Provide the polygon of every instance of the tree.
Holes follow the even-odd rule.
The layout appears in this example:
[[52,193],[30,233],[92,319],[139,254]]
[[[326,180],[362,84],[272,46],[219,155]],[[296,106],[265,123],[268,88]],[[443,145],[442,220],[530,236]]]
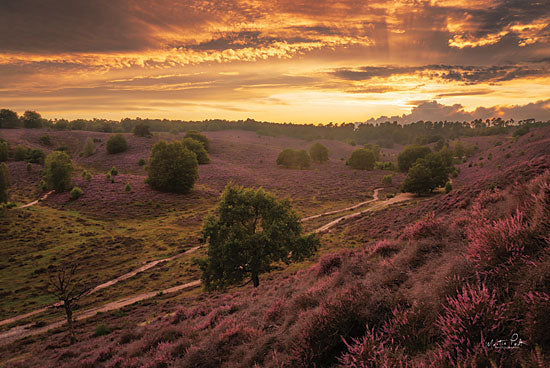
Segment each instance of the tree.
[[84,144],[82,152],[82,154],[84,157],[88,157],[94,154],[95,150],[95,145],[91,137],[87,137]]
[[28,157],[29,149],[25,147],[20,144],[18,144],[14,149],[14,160],[17,161],[23,161],[27,159]]
[[7,165],[3,162],[1,163],[0,164],[0,203],[7,203],[8,201],[9,195],[8,191],[10,183],[9,182],[9,171]]
[[220,289],[233,284],[237,284],[248,278],[256,288],[259,284],[259,276],[274,269],[277,262],[289,263],[302,260],[312,255],[319,245],[319,240],[313,235],[303,235],[300,219],[287,200],[279,201],[272,195],[260,188],[256,190],[237,186],[230,183],[225,188],[215,213],[207,217],[202,228],[203,237],[208,243],[207,258],[198,261],[202,272],[202,280],[206,290]]
[[27,153],[27,158],[28,162],[33,163],[40,164],[40,165],[44,164],[45,157],[46,157],[45,153],[43,151],[39,149],[29,149]]
[[41,128],[43,124],[43,120],[40,114],[34,111],[26,111],[22,117],[21,118],[24,128],[28,128],[32,129],[37,128]]
[[9,143],[6,141],[0,138],[0,162],[3,162],[8,160],[9,156]]
[[363,148],[354,151],[346,163],[348,165],[355,169],[364,170],[373,170],[375,163],[375,155],[372,151],[368,149]]
[[311,159],[315,162],[322,163],[328,161],[329,157],[329,151],[327,147],[318,142],[317,142],[311,146],[309,152]]
[[164,141],[160,141],[153,146],[152,152],[149,161],[147,183],[156,190],[179,193],[186,193],[190,191],[198,177],[198,162],[195,154],[179,142],[168,143]]
[[196,140],[202,143],[206,151],[209,152],[210,150],[210,140],[204,135],[199,132],[194,130],[190,130],[185,134],[184,138],[191,138]]
[[144,137],[151,138],[152,136],[149,126],[143,123],[140,123],[135,126],[133,130],[134,135],[138,136],[139,137]]
[[65,152],[59,151],[54,151],[46,157],[45,163],[44,178],[47,187],[54,189],[58,192],[62,192],[68,190],[71,185],[71,175],[73,171],[73,166],[70,157]]
[[92,289],[77,278],[77,273],[78,265],[76,264],[71,266],[53,268],[55,271],[50,275],[47,281],[47,291],[55,296],[62,303],[61,307],[65,310],[67,323],[69,328],[71,343],[77,342],[73,326],[73,310],[77,301]]
[[0,112],[0,128],[15,128],[19,127],[21,123],[17,114],[17,113],[11,110],[7,109],[1,109]]
[[400,171],[407,172],[412,165],[419,159],[427,156],[431,151],[429,147],[425,146],[413,145],[405,147],[405,148],[398,156],[397,161],[398,159],[398,167]]
[[295,150],[288,148],[280,152],[277,158],[276,163],[286,168],[305,169],[310,168],[311,160],[308,154],[305,150]]
[[375,161],[380,161],[380,146],[377,144],[371,144],[369,143],[364,145],[364,148],[372,151],[375,157]]
[[68,121],[64,119],[59,119],[61,120],[56,120],[53,126],[54,129],[57,130],[65,130],[69,129],[69,123]]
[[114,154],[124,152],[128,149],[128,144],[125,138],[122,134],[116,134],[111,136],[110,136],[106,144],[107,152],[111,154]]
[[210,159],[206,150],[201,142],[196,140],[197,139],[189,138],[185,138],[182,140],[182,144],[191,151],[195,153],[197,157],[198,164],[206,164],[210,162]]
[[414,193],[421,195],[431,193],[435,188],[443,186],[447,183],[449,175],[450,169],[445,163],[441,156],[436,154],[431,153],[424,158],[418,159],[412,167],[408,170],[408,175],[403,184],[402,191]]

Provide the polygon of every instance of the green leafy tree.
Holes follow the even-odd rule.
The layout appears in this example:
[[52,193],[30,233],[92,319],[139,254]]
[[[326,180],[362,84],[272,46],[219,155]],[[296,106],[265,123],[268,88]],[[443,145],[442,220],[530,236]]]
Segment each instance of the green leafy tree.
[[350,166],[354,169],[363,170],[373,170],[376,161],[375,158],[375,154],[369,149],[362,148],[354,151],[351,155],[346,164]]
[[398,167],[400,171],[407,172],[409,169],[418,159],[425,157],[432,152],[429,147],[425,146],[413,145],[405,147],[405,148],[398,156],[397,161],[398,159]]
[[24,128],[28,128],[32,129],[37,128],[41,128],[43,125],[43,120],[40,114],[34,111],[26,111],[22,117],[21,118]]
[[446,166],[444,161],[439,155],[431,153],[424,158],[418,159],[412,167],[408,170],[408,175],[403,184],[402,191],[414,193],[421,195],[431,193],[435,188],[443,186],[447,183],[449,176],[450,168]]
[[82,152],[82,154],[84,157],[88,157],[94,154],[95,150],[95,145],[92,138],[91,137],[87,137],[84,144]]
[[375,157],[375,161],[379,161],[380,159],[380,146],[377,144],[371,144],[369,143],[364,145],[364,148],[372,151]]
[[128,144],[123,134],[116,134],[114,135],[110,136],[108,140],[107,139],[106,148],[108,153],[113,154],[124,152],[128,149]]
[[8,109],[1,109],[0,112],[0,128],[16,128],[20,126],[21,122],[16,112],[13,111]]
[[184,138],[182,141],[183,145],[190,150],[196,154],[197,158],[198,164],[206,164],[210,162],[210,159],[206,150],[204,147],[203,143],[192,138]]
[[8,160],[9,156],[9,143],[6,141],[0,138],[0,162],[3,162]]
[[198,177],[198,162],[195,154],[179,142],[168,143],[164,141],[160,141],[153,146],[152,152],[149,161],[147,183],[155,189],[162,191],[181,193],[186,193],[190,191]]
[[139,137],[144,137],[148,138],[152,137],[149,126],[143,123],[140,123],[135,126],[133,130],[134,135],[138,136]]
[[197,131],[193,130],[190,131],[189,131],[185,134],[184,138],[191,138],[196,140],[202,143],[206,151],[209,152],[210,150],[210,140],[204,135]]
[[56,120],[54,124],[53,125],[53,129],[58,130],[68,130],[69,128],[69,123],[68,121],[64,119],[59,119],[61,120]]
[[305,169],[309,168],[311,164],[311,159],[308,154],[305,150],[295,150],[288,148],[280,152],[276,161],[278,165],[280,165],[286,168]]
[[206,219],[202,230],[204,239],[208,241],[207,257],[199,261],[204,287],[209,290],[223,288],[227,286],[240,283],[247,279],[256,287],[259,285],[259,276],[274,269],[276,262],[288,263],[305,259],[314,253],[319,245],[319,240],[313,235],[303,235],[300,219],[287,200],[278,201],[274,196],[261,189],[254,190],[229,184],[223,192],[216,212]]
[[10,183],[9,182],[9,171],[7,165],[3,162],[1,163],[0,164],[0,203],[7,203],[8,201],[9,195],[8,191]]
[[71,186],[71,175],[73,171],[73,166],[70,158],[67,153],[60,151],[54,151],[46,157],[45,163],[44,178],[47,187],[55,190],[58,192],[68,191]]
[[322,163],[328,161],[329,157],[329,151],[327,147],[318,142],[317,142],[311,146],[309,152],[311,159],[315,162]]

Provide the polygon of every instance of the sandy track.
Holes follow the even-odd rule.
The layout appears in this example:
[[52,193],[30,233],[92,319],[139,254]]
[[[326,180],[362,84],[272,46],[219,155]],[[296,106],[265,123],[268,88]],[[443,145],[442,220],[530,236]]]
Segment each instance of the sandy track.
[[[375,201],[381,202],[373,205],[362,211],[342,216],[320,227],[313,231],[315,233],[321,233],[325,232],[343,221],[359,217],[368,212],[376,211],[384,208],[392,204],[405,201],[410,199],[414,196],[409,193],[401,193],[386,201],[379,201],[379,194],[380,188],[374,189],[374,198],[343,209],[325,212],[320,214],[303,218],[302,222],[329,215],[352,210],[360,207]],[[118,309],[155,296],[160,293],[167,294],[200,286],[200,280],[196,280],[188,283],[163,290],[155,291],[136,295],[108,303],[102,306],[90,309],[82,313],[75,316],[75,320],[80,320],[92,317],[99,313]],[[31,324],[17,326],[0,334],[0,345],[7,344],[21,338],[46,332],[52,329],[60,327],[65,323],[65,319],[49,324],[49,325],[31,330]],[[127,279],[147,270],[161,263],[176,259],[182,256],[193,252],[201,247],[197,246],[186,251],[169,258],[153,261],[148,263],[137,269],[97,286],[87,294],[91,294],[105,288]],[[32,316],[48,309],[61,303],[56,303],[55,305],[46,307],[29,313],[11,318],[7,320],[0,321],[0,326],[9,323]],[[36,201],[24,206],[31,206]]]
[[50,195],[54,192],[53,190],[43,195],[41,198],[29,203],[28,203],[15,208],[17,209],[21,209],[26,208],[33,206],[37,204],[41,201],[45,200]]

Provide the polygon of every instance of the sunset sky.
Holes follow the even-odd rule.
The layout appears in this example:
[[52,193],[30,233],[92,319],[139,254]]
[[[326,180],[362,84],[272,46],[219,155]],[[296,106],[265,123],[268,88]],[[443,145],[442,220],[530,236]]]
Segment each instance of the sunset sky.
[[28,109],[36,110],[46,117],[120,119],[126,117],[141,117],[198,120],[214,118],[237,119],[251,118],[268,121],[303,123],[354,122],[389,116],[402,121],[420,120],[464,120],[490,117],[550,119],[550,0],[459,1],[301,0],[1,0],[0,5],[0,108],[10,108],[21,113]]

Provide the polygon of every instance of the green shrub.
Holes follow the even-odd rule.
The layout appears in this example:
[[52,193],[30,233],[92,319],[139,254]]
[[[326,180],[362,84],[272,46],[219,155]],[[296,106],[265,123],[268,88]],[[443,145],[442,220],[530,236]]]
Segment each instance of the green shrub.
[[191,151],[195,153],[197,158],[198,164],[206,164],[210,162],[210,159],[206,150],[204,147],[203,143],[193,138],[185,138],[182,140],[182,144]]
[[72,163],[70,157],[64,152],[54,151],[46,157],[45,163],[44,178],[47,187],[54,189],[58,192],[69,190],[71,183],[71,175],[73,171]]
[[108,140],[106,145],[107,151],[108,153],[113,154],[124,152],[128,149],[128,144],[125,138],[122,134],[117,134],[110,136]]
[[140,166],[144,166],[146,162],[144,158],[140,158],[138,162],[139,167]]
[[149,126],[143,123],[142,123],[135,125],[133,132],[135,136],[142,137],[151,138],[152,136]]
[[20,126],[21,122],[16,112],[13,111],[8,109],[1,109],[0,112],[0,128],[16,128]]
[[130,192],[131,190],[131,186],[129,182],[127,182],[124,188],[124,189],[126,192]]
[[111,175],[112,176],[116,176],[120,173],[119,172],[116,168],[116,167],[113,166],[110,170],[109,172]]
[[8,190],[10,185],[9,180],[9,172],[8,168],[6,164],[2,162],[1,164],[0,162],[0,203],[7,203],[8,201],[9,195]]
[[375,159],[375,161],[379,161],[380,159],[380,146],[377,144],[373,144],[367,143],[369,144],[365,144],[363,148],[370,150],[373,152]]
[[31,163],[27,163],[26,170],[27,168],[27,172],[31,172],[32,170],[32,165]]
[[395,171],[396,169],[395,165],[393,162],[389,161],[381,162],[377,161],[375,164],[375,169],[382,170]]
[[27,160],[32,163],[40,164],[44,164],[44,161],[46,156],[44,152],[42,150],[38,149],[33,149],[28,151]]
[[9,156],[9,146],[8,142],[0,138],[0,162],[3,162],[8,160]]
[[111,329],[104,324],[101,324],[97,326],[94,333],[94,337],[97,337],[107,335],[111,333],[112,331]]
[[26,111],[22,117],[21,118],[24,127],[32,129],[37,128],[41,128],[43,125],[43,119],[42,119],[40,114],[34,111]]
[[400,171],[407,172],[413,165],[418,159],[425,157],[432,152],[429,147],[416,145],[410,145],[405,148],[398,156],[397,161],[398,159],[398,167]]
[[179,142],[168,143],[164,141],[160,141],[153,146],[152,152],[149,161],[147,183],[155,189],[162,191],[181,193],[186,193],[190,191],[198,177],[198,162],[195,154]]
[[47,134],[43,134],[39,139],[39,143],[45,146],[51,146],[52,144],[52,142],[50,136]]
[[445,193],[449,193],[452,189],[452,183],[450,181],[446,181],[448,182],[445,185]]
[[317,142],[310,147],[309,152],[311,159],[315,162],[322,163],[328,161],[329,157],[329,151],[327,147],[318,142]]
[[84,144],[82,152],[82,154],[84,157],[88,157],[94,154],[95,150],[95,145],[91,137],[87,137]]
[[210,140],[204,135],[197,131],[193,130],[190,131],[189,131],[185,134],[184,138],[191,138],[196,140],[202,143],[206,151],[209,152],[210,150]]
[[386,186],[392,185],[392,175],[387,175],[382,178],[382,184]]
[[424,194],[432,192],[436,187],[444,186],[448,179],[450,168],[445,163],[440,155],[431,153],[424,158],[418,159],[412,167],[408,170],[408,175],[403,184],[402,190],[405,192],[409,192],[419,194]]
[[74,186],[70,192],[70,196],[71,200],[75,200],[79,198],[83,195],[83,192],[79,187],[75,186],[75,188]]
[[92,177],[92,176],[88,171],[85,176],[85,179],[89,182],[91,181]]
[[365,170],[373,170],[375,162],[375,155],[372,150],[363,148],[354,151],[351,155],[346,164],[350,166],[354,169]]
[[306,169],[310,167],[311,160],[308,154],[305,150],[295,150],[288,148],[280,152],[277,158],[276,163],[286,168],[302,169]]
[[24,147],[20,144],[19,144],[15,147],[14,152],[14,160],[17,161],[24,161],[27,159],[29,151],[28,148]]

